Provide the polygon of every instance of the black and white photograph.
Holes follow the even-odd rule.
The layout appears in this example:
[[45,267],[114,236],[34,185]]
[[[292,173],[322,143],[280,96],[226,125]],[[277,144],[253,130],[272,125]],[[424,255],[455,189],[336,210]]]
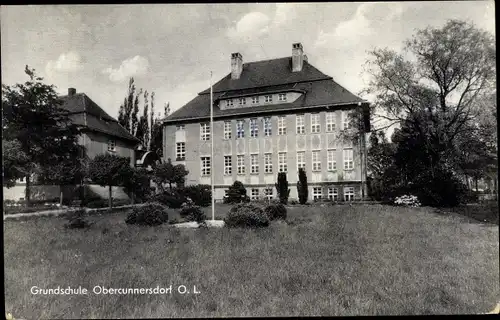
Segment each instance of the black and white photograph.
[[354,316],[500,314],[500,302],[495,1],[460,1],[217,3],[12,4],[0,6],[2,113],[4,297],[6,319],[103,319]]

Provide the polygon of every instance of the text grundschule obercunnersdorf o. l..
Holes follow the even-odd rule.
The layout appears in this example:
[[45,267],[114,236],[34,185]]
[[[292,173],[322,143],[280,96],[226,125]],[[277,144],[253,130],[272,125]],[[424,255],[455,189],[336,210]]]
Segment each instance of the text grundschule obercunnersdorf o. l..
[[188,294],[199,294],[201,293],[195,285],[191,286],[181,285],[176,286],[172,285],[165,287],[158,286],[147,288],[112,288],[100,285],[96,285],[90,290],[80,286],[76,288],[68,286],[69,287],[41,288],[37,286],[32,286],[30,290],[32,295],[86,295],[90,294],[101,295],[156,295],[181,294],[181,295]]

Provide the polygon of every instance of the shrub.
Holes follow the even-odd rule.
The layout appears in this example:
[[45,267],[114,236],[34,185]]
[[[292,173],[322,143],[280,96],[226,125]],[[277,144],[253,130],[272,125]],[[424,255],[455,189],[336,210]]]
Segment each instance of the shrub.
[[90,227],[91,224],[87,221],[85,217],[87,212],[83,209],[79,209],[75,211],[70,213],[69,213],[67,217],[68,221],[65,225],[66,228],[73,229],[82,229]]
[[297,205],[298,203],[298,201],[294,199],[292,200],[290,200],[289,204],[292,205]]
[[264,211],[268,216],[270,220],[276,220],[280,219],[285,220],[287,216],[287,210],[285,206],[281,203],[277,204],[271,204],[267,206],[264,210]]
[[412,195],[402,195],[404,196],[397,197],[394,202],[394,205],[401,206],[415,207],[419,207],[421,205],[416,196]]
[[464,196],[466,193],[466,187],[452,172],[441,168],[436,168],[433,176],[430,171],[431,170],[426,171],[421,175],[415,179],[414,183],[409,188],[410,193],[416,195],[420,201],[422,205],[441,207],[453,207],[458,205],[464,201]]
[[288,187],[288,183],[287,179],[286,174],[285,172],[282,172],[278,173],[278,180],[275,186],[276,186],[277,192],[279,199],[282,204],[287,204],[290,192],[290,190]]
[[128,224],[133,224],[151,226],[156,226],[168,222],[168,213],[165,207],[158,203],[147,203],[149,204],[139,207],[134,207],[127,217],[125,221]]
[[173,189],[172,191],[168,190],[153,196],[152,199],[154,202],[158,202],[170,208],[172,208],[176,209],[181,208],[182,204],[186,202],[186,198],[182,192],[181,192],[177,189]]
[[247,192],[246,189],[243,184],[239,181],[235,181],[232,186],[229,187],[228,193],[227,197],[224,197],[224,203],[232,204],[236,203],[249,202],[250,200],[251,199],[247,196]]
[[307,202],[308,196],[308,186],[306,173],[304,169],[305,168],[299,168],[299,172],[298,177],[299,175],[299,180],[297,183],[297,189],[298,193],[299,201],[300,204],[304,204]]
[[182,217],[188,221],[195,221],[199,223],[200,223],[206,220],[206,217],[204,213],[199,206],[195,205],[190,199],[188,199],[189,201],[183,204],[181,209],[179,213],[181,217]]
[[196,206],[206,207],[211,205],[211,185],[204,185],[200,184],[198,185],[191,185],[184,188],[180,191],[186,198],[190,198]]
[[238,204],[232,207],[229,211],[224,221],[226,226],[230,228],[237,227],[248,227],[250,228],[265,227],[269,225],[269,218],[265,212],[260,208],[252,204],[247,203],[243,204]]

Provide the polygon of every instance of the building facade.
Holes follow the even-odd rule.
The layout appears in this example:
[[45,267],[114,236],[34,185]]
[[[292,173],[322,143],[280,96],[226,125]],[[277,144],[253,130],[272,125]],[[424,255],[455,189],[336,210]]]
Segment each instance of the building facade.
[[[184,164],[189,172],[186,184],[210,184],[212,169],[214,173],[215,200],[221,200],[234,181],[239,180],[245,185],[248,195],[253,199],[265,197],[272,198],[277,197],[275,185],[278,172],[286,172],[290,190],[290,199],[298,199],[296,184],[298,179],[298,168],[303,167],[307,173],[310,200],[328,198],[338,201],[360,199],[365,194],[364,143],[364,133],[360,132],[352,139],[345,138],[347,130],[352,133],[350,113],[355,109],[368,110],[367,103],[349,92],[308,63],[301,44],[297,43],[292,45],[292,57],[254,62],[243,64],[240,53],[231,54],[231,72],[213,86],[213,131],[210,125],[210,88],[200,93],[194,99],[165,119],[163,131],[164,159],[170,158],[174,164]],[[214,159],[210,158],[212,138],[214,143]],[[369,123],[364,127],[369,131]]]

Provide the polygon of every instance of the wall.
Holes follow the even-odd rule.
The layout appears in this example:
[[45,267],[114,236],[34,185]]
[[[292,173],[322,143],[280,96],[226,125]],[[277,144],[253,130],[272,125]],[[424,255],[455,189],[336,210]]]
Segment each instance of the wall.
[[[87,151],[87,155],[92,158],[99,154],[108,153],[108,152],[120,156],[125,157],[129,157],[131,165],[134,166],[135,164],[135,154],[134,149],[135,145],[125,140],[121,140],[118,138],[111,137],[107,135],[94,132],[88,132],[83,134],[85,138],[82,137],[81,142],[85,141],[85,146]],[[111,138],[115,140],[115,152],[108,151],[108,142]]]

